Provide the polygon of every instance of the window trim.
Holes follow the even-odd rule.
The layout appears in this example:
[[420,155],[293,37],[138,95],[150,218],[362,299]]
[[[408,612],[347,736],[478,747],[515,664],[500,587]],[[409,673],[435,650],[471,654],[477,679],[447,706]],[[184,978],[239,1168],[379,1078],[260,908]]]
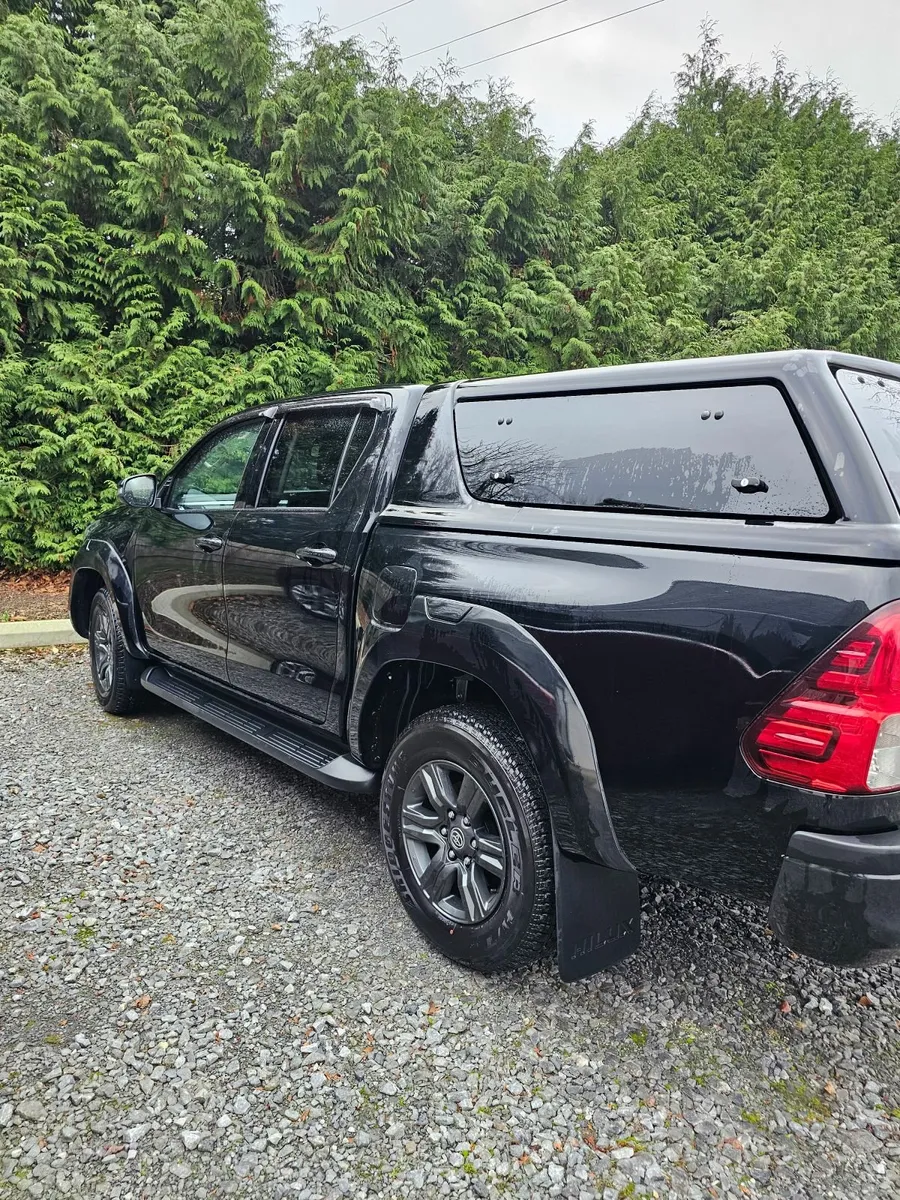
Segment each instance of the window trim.
[[[263,413],[255,413],[242,419],[235,419],[225,426],[216,426],[185,452],[160,485],[158,504],[160,511],[167,513],[204,512],[237,512],[248,506],[249,502],[246,492],[251,479],[255,456],[262,442],[268,434],[267,426],[269,419]],[[224,433],[240,432],[242,428],[258,422],[260,426],[258,434],[244,468],[236,494],[235,503],[229,508],[218,506],[185,509],[172,506],[169,502],[174,483],[185,464],[208,444]]]
[[[476,504],[499,505],[508,508],[587,512],[601,517],[607,514],[645,518],[724,520],[746,524],[831,524],[844,518],[832,481],[824,470],[820,457],[810,434],[801,420],[789,391],[779,379],[765,376],[751,376],[726,380],[705,381],[701,379],[692,382],[618,387],[551,387],[542,392],[509,390],[502,393],[467,397],[463,393],[453,396],[453,426],[456,460],[462,494]],[[480,497],[470,491],[464,474],[455,412],[459,405],[474,403],[482,404],[512,400],[535,400],[587,396],[618,396],[639,394],[724,389],[750,386],[770,386],[779,393],[800,437],[820,486],[828,510],[821,516],[722,513],[718,512],[668,512],[661,508],[642,509],[624,505],[598,507],[589,505],[533,504]]]

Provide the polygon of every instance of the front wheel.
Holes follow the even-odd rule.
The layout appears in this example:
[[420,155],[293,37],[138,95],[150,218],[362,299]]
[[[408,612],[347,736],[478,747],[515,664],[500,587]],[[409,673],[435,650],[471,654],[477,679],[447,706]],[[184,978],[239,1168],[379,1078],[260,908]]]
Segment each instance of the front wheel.
[[139,665],[127,650],[118,611],[108,592],[102,588],[95,595],[91,606],[88,643],[92,677],[97,700],[104,710],[114,715],[126,715],[138,710],[145,694],[138,681]]
[[393,882],[413,921],[432,943],[449,958],[485,973],[515,969],[545,955],[554,933],[554,893],[551,831],[543,792],[523,742],[507,718],[493,710],[448,706],[419,716],[398,739],[386,763],[381,792],[382,839]]

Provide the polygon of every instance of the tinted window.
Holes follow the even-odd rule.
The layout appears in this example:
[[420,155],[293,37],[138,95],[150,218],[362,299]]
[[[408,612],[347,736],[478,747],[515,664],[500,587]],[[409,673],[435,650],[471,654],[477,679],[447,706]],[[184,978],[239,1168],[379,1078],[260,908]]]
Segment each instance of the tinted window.
[[173,478],[169,499],[170,507],[188,509],[234,508],[244,473],[264,422],[257,420],[231,427],[211,436],[192,453]]
[[348,444],[335,491],[340,491],[344,484],[358,464],[367,446],[374,428],[376,419],[376,412],[367,409],[359,412]]
[[274,449],[259,501],[261,507],[329,508],[342,456],[357,413],[352,410],[326,410],[290,414],[285,420]]
[[846,370],[838,370],[837,378],[870,442],[888,481],[896,500],[900,503],[900,382],[894,379]]
[[827,516],[828,506],[809,455],[780,391],[767,384],[718,388],[461,402],[456,406],[456,425],[463,472],[469,492],[481,499],[514,504],[590,508],[656,508],[738,516],[789,516],[811,518]]

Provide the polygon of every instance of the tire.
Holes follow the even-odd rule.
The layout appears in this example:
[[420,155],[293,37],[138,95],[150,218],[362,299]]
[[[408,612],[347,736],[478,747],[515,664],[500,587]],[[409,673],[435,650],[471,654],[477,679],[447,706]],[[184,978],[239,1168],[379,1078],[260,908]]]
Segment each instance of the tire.
[[412,920],[435,947],[451,960],[487,974],[524,967],[549,951],[555,930],[552,840],[546,800],[523,741],[506,717],[490,709],[449,706],[426,713],[411,723],[393,747],[384,770],[380,806],[382,840],[393,883]]
[[127,651],[117,608],[106,588],[101,588],[95,595],[91,605],[88,642],[92,677],[95,693],[100,706],[107,712],[114,715],[127,715],[138,710],[145,695],[139,683],[140,665]]

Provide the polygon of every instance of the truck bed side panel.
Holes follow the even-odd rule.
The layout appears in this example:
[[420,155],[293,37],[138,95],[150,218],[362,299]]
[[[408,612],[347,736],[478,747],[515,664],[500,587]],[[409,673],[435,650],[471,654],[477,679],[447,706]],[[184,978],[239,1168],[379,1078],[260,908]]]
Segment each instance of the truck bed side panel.
[[791,832],[801,826],[853,829],[890,828],[900,820],[896,800],[810,797],[808,809],[753,776],[739,753],[739,739],[747,724],[793,677],[868,612],[900,594],[900,571],[891,567],[643,546],[608,545],[587,541],[382,527],[375,537],[391,539],[390,561],[415,569],[420,593],[478,603],[499,610],[529,630],[563,669],[588,716],[616,836],[636,868],[758,898],[769,898]]

